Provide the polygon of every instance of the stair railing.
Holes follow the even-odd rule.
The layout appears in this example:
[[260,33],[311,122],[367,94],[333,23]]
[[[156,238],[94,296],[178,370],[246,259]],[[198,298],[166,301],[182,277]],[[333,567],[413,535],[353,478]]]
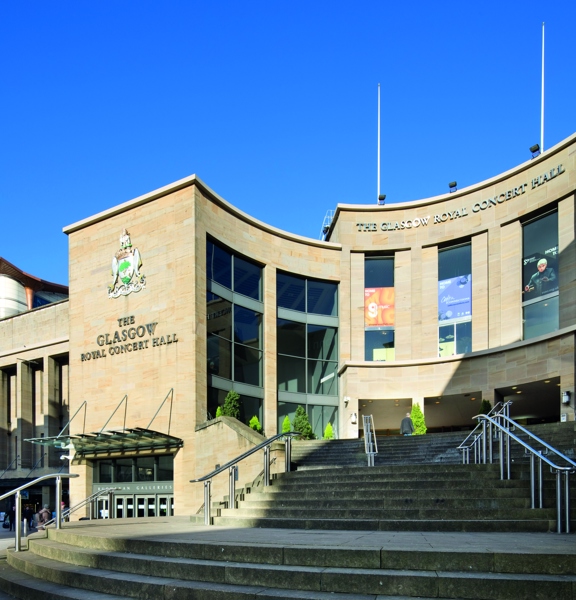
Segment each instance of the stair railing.
[[190,481],[191,483],[204,482],[204,525],[212,525],[211,512],[211,481],[213,477],[228,469],[229,477],[229,508],[236,509],[235,494],[235,484],[238,477],[238,463],[260,450],[264,449],[264,486],[270,486],[270,447],[272,443],[279,439],[283,438],[285,442],[285,472],[290,472],[291,468],[291,445],[292,437],[301,435],[301,432],[288,432],[278,434],[266,440],[225,464],[217,468],[210,473],[202,477]]
[[[72,507],[62,510],[62,519],[67,520],[71,514],[88,505],[90,514],[88,518],[93,519],[94,517],[94,501],[104,495],[108,495],[109,511],[109,515],[112,511],[111,510],[113,499],[113,493],[122,489],[118,487],[112,487],[108,488],[105,488],[94,493]],[[57,519],[51,519],[42,524],[45,528],[54,523]]]
[[372,415],[363,415],[363,425],[365,448],[365,452],[367,456],[368,467],[374,467],[375,456],[378,452],[376,436],[374,424],[374,420]]
[[[486,452],[482,452],[481,444],[483,443],[482,437],[483,427],[482,423],[478,422],[476,426],[468,435],[462,443],[456,449],[462,451],[462,464],[470,464],[470,454],[472,449],[474,452],[474,463],[478,464],[481,457],[484,457],[484,465],[486,460]],[[499,402],[495,404],[489,412],[488,415],[498,420],[501,415],[509,416],[511,401],[505,403]],[[495,429],[490,422],[488,426],[489,432],[489,439],[493,439],[494,435],[500,436],[499,430]],[[492,444],[489,445],[488,461],[491,465],[493,461]]]
[[22,520],[21,499],[21,491],[43,481],[54,478],[56,479],[56,528],[60,529],[62,525],[62,478],[68,479],[78,477],[78,474],[72,474],[58,473],[45,475],[38,478],[0,496],[0,501],[14,495],[15,497],[15,552],[21,551],[21,524]]
[[[486,464],[487,442],[486,438],[487,424],[491,424],[500,433],[499,450],[500,476],[502,480],[511,478],[511,461],[510,442],[514,441],[522,446],[525,452],[530,458],[530,480],[531,508],[544,508],[543,499],[543,463],[547,464],[556,479],[556,489],[557,533],[570,533],[570,498],[569,475],[576,472],[576,462],[566,456],[517,423],[507,416],[500,413],[496,419],[487,415],[478,415],[474,417],[482,424],[482,462]],[[543,446],[544,450],[539,450],[512,433],[511,429],[518,429],[528,436],[531,441]],[[568,465],[558,465],[546,456],[550,451],[554,455],[555,461],[564,461]]]

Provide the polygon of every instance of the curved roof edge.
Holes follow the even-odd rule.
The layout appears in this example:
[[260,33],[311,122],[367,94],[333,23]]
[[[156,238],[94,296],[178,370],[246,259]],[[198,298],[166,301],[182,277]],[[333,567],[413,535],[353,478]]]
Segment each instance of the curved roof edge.
[[499,174],[491,178],[464,188],[460,189],[456,192],[448,193],[428,198],[388,204],[384,205],[370,204],[338,204],[335,213],[332,223],[336,222],[339,212],[344,211],[366,212],[376,210],[384,212],[394,210],[419,207],[432,204],[449,199],[454,199],[461,196],[465,196],[489,186],[496,184],[522,172],[547,159],[576,142],[576,132],[551,148],[543,152],[537,157],[530,159],[523,163],[505,172]]
[[249,215],[228,202],[203,182],[200,178],[194,174],[145,194],[63,228],[63,232],[68,235],[79,230],[155,200],[161,197],[188,187],[197,186],[216,204],[237,218],[266,232],[298,243],[332,249],[341,249],[341,243],[325,241],[290,233],[265,223]]
[[17,281],[23,285],[35,291],[44,291],[68,294],[69,290],[67,286],[46,281],[25,272],[3,258],[0,256],[0,275],[5,275]]

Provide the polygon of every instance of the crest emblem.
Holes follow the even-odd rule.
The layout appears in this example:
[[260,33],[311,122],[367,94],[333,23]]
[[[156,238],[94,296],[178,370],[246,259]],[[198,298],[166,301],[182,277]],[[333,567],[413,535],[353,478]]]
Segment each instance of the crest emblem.
[[146,278],[140,271],[142,264],[141,256],[137,248],[133,248],[131,241],[129,232],[124,228],[120,239],[120,248],[115,254],[112,260],[112,282],[108,287],[108,294],[109,298],[116,298],[122,295],[127,295],[133,292],[137,292],[145,288],[146,284]]

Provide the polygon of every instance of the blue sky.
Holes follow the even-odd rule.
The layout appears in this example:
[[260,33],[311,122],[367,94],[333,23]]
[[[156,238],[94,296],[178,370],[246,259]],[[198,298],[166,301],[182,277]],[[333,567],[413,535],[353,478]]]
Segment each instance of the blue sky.
[[574,39],[576,4],[573,0],[541,1],[430,2],[218,1],[7,1],[0,3],[0,203],[2,219],[0,255],[31,274],[56,283],[68,283],[67,242],[62,227],[194,173],[228,201],[254,217],[284,230],[318,239],[326,212],[340,203],[375,203],[377,190],[377,83],[381,84],[382,140],[381,189],[389,202],[415,200],[447,192],[449,181],[457,180],[460,189],[510,169],[530,158],[528,147],[540,141],[541,27],[546,22],[545,148],[549,148],[576,131],[576,84]]

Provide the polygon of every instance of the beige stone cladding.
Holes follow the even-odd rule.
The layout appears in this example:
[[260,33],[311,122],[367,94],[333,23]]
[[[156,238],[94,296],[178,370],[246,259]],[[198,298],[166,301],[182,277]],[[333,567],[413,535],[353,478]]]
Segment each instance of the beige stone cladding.
[[[570,331],[529,341],[516,343],[507,347],[475,353],[467,357],[436,358],[424,361],[399,361],[385,365],[374,363],[356,363],[350,362],[343,366],[341,374],[343,393],[358,401],[360,413],[370,414],[371,402],[381,403],[378,411],[382,419],[376,426],[380,429],[397,429],[403,414],[415,402],[442,400],[449,396],[459,397],[458,404],[452,406],[450,412],[446,412],[446,402],[430,403],[425,411],[428,427],[473,424],[472,417],[478,413],[479,401],[483,398],[490,400],[512,400],[521,406],[522,398],[512,394],[504,399],[495,396],[494,391],[500,388],[508,388],[513,381],[518,387],[536,380],[560,378],[563,387],[570,389],[574,384],[574,362],[575,358],[574,333]],[[344,421],[348,420],[355,404],[344,410]],[[573,409],[563,409],[569,411],[573,420]],[[477,398],[469,392],[478,392]],[[477,400],[474,405],[469,400]]]
[[[185,444],[175,457],[174,488],[177,514],[187,514],[198,508],[201,492],[198,486],[191,486],[189,480],[206,474],[197,470],[194,428],[206,420],[206,240],[208,235],[235,252],[264,266],[265,314],[265,416],[268,435],[275,433],[276,410],[275,349],[275,275],[277,268],[306,276],[338,281],[340,269],[338,244],[311,241],[270,228],[235,209],[193,176],[67,228],[70,247],[70,270],[71,394],[75,408],[87,401],[86,431],[99,431],[127,394],[127,427],[146,427],[181,438]],[[112,282],[110,267],[124,229],[129,233],[133,249],[138,248],[142,261],[141,272],[146,278],[145,289],[115,298],[108,298],[108,287]],[[70,484],[76,499],[90,494],[88,464],[77,464],[71,469],[84,476]],[[118,410],[106,429],[122,429],[124,410]],[[169,390],[174,390],[173,406],[165,404],[151,425],[151,420]],[[132,350],[124,343],[113,342],[139,329],[142,335],[127,341],[137,345]],[[78,433],[79,423],[75,423],[74,432]]]
[[48,437],[59,433],[62,422],[67,422],[69,401],[68,386],[68,301],[62,301],[0,320],[0,471],[10,467],[9,476],[14,478],[45,475],[61,468],[60,452],[24,441],[33,438]]

